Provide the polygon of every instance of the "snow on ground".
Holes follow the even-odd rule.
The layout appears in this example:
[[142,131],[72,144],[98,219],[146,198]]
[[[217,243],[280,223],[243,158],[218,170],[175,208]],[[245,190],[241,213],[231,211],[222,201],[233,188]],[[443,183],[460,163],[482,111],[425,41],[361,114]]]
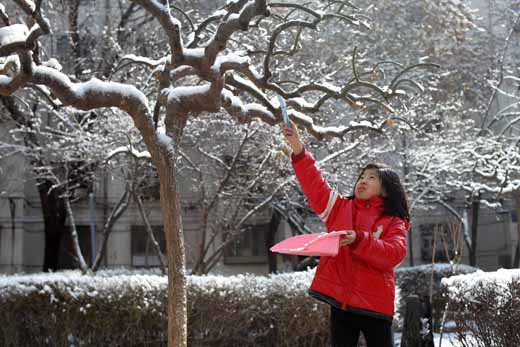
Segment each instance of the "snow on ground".
[[[440,334],[436,333],[434,333],[434,341],[435,347],[462,347],[461,343],[457,342],[455,334],[451,333],[445,333],[443,334],[442,343],[440,341]],[[395,347],[399,347],[401,344],[401,333],[395,333],[394,336],[394,345]]]

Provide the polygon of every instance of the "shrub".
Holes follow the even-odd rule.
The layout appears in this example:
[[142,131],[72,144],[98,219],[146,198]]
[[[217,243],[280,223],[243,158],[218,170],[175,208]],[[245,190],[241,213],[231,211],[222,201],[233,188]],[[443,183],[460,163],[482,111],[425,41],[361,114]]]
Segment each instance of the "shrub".
[[[404,267],[396,269],[396,283],[400,290],[400,300],[396,310],[399,317],[404,317],[406,298],[412,295],[416,295],[420,298],[429,297],[430,293],[430,285],[433,271],[433,281],[432,312],[434,324],[440,322],[447,300],[442,294],[441,285],[441,280],[445,277],[449,277],[458,274],[462,274],[473,273],[479,269],[465,265],[456,265],[455,272],[450,264],[428,264],[411,267]],[[402,327],[402,322],[397,320],[398,329]]]
[[[0,346],[165,346],[167,339],[167,278],[155,273],[139,271],[101,271],[94,275],[82,275],[77,271],[67,271],[60,273],[0,277]],[[247,275],[225,277],[219,276],[188,276],[188,342],[190,346],[320,346],[328,344],[328,306],[320,303],[306,294],[314,272],[306,272],[274,275],[267,277]]]
[[268,277],[247,275],[240,275],[227,277],[217,276],[191,276],[189,291],[191,300],[189,309],[190,339],[197,346],[323,346],[328,344],[328,306],[317,301],[306,294],[314,271],[303,272],[272,275]]
[[[165,345],[167,340],[167,279],[157,271],[119,270],[102,270],[93,275],[82,275],[77,271],[65,271],[60,273],[11,276],[0,276],[0,346],[68,346],[73,345],[95,346],[156,346]],[[188,276],[188,338],[190,346],[323,346],[328,344],[329,334],[329,307],[307,295],[307,291],[314,274],[314,269],[304,272],[280,274],[267,276],[240,275],[227,277],[219,276]],[[410,294],[428,295],[432,266],[397,269],[396,323],[404,310],[404,302]],[[434,270],[434,307],[444,308],[443,299],[438,296],[440,278],[453,274],[448,266],[435,265]],[[474,268],[460,266],[457,273],[472,272]]]
[[449,316],[455,322],[457,339],[463,347],[473,346],[478,347],[517,347],[520,340],[520,314],[520,270],[507,270],[501,269],[495,272],[485,272],[479,271],[473,274],[454,276],[443,280],[442,284],[449,299]]
[[129,346],[151,341],[164,340],[167,325],[165,288],[167,284],[166,279],[155,275],[102,273],[98,276],[81,276],[78,271],[66,271],[61,273],[18,276],[0,278],[0,346],[58,346],[83,345],[87,346],[118,345]]

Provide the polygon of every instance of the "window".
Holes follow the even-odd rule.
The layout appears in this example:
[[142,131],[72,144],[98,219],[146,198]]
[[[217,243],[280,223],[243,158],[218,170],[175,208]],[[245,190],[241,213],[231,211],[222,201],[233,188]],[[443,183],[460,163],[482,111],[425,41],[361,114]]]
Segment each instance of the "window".
[[[434,240],[436,240],[435,251],[435,261],[448,261],[454,258],[454,251],[455,253],[453,238],[447,224],[438,224],[421,224],[419,228],[421,240],[421,256],[423,261],[431,261],[432,259]],[[446,249],[448,251],[449,259],[446,253]],[[435,232],[438,235],[435,237]]]
[[158,175],[157,171],[155,167],[152,163],[148,163],[143,169],[143,173],[144,179],[141,179],[139,183],[139,188],[141,192],[143,200],[149,200],[158,201],[160,198],[160,184]]
[[263,224],[261,225],[252,225],[245,227],[243,232],[226,248],[224,256],[224,264],[262,264],[267,262],[266,234],[269,230],[270,224]]
[[[160,266],[160,262],[151,239],[146,231],[146,227],[135,225],[131,227],[131,240],[132,262],[132,266],[139,267],[153,267]],[[163,226],[152,226],[153,233],[156,240],[159,244],[162,253],[165,254],[166,247]]]

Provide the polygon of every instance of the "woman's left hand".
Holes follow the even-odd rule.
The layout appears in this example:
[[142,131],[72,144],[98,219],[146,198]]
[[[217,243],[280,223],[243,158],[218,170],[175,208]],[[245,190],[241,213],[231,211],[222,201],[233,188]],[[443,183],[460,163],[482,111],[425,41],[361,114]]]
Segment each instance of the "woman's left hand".
[[357,235],[356,232],[352,230],[348,230],[346,235],[340,241],[340,246],[346,246],[352,244],[355,240]]

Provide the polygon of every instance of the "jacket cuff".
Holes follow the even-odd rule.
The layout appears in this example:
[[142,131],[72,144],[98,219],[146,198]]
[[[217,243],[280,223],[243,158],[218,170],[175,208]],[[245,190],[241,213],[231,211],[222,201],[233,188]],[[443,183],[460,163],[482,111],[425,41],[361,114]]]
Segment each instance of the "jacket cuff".
[[356,231],[356,237],[354,241],[350,246],[352,250],[356,249],[358,246],[362,241],[362,240],[366,238],[366,232],[360,232]]
[[306,156],[307,152],[305,148],[305,146],[302,151],[298,154],[297,155],[293,153],[291,154],[291,158],[293,163],[298,161],[302,159]]

